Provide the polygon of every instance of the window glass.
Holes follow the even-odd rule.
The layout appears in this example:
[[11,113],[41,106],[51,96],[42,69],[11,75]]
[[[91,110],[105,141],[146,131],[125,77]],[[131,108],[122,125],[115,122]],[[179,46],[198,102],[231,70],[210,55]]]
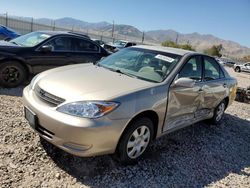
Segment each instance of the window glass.
[[206,81],[218,79],[221,77],[223,77],[223,75],[220,76],[220,73],[222,73],[220,69],[219,65],[216,61],[211,58],[207,57],[204,57],[204,80]]
[[187,63],[186,63],[182,69],[179,74],[179,78],[189,78],[199,81],[201,81],[202,75],[202,68],[201,63],[198,59],[197,57],[192,57],[194,58],[189,59]]
[[47,45],[51,45],[52,47],[52,51],[72,51],[72,42],[71,38],[65,37],[58,37],[54,39],[53,39],[47,43],[45,44]]
[[74,45],[74,51],[86,51],[93,52],[97,52],[99,51],[99,47],[93,43],[89,41],[81,39],[75,39],[74,42],[75,40]]
[[32,47],[39,44],[40,43],[44,41],[50,37],[52,37],[49,34],[41,32],[31,32],[33,33],[29,33],[25,35],[23,35],[12,40],[10,42],[14,43],[18,45],[28,47]]
[[111,70],[112,71],[120,72],[129,76],[140,79],[152,82],[162,82],[169,74],[175,66],[181,57],[175,54],[166,53],[143,49],[131,48],[125,48],[109,56],[98,63],[98,65]]

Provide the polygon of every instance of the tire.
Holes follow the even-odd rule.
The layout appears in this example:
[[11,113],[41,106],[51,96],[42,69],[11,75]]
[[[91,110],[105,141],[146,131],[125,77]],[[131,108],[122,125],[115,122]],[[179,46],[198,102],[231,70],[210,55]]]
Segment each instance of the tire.
[[[115,157],[121,164],[127,165],[136,163],[143,155],[147,150],[152,140],[154,134],[154,130],[153,123],[149,118],[144,117],[136,120],[131,123],[129,127],[123,134],[121,138],[116,152]],[[129,147],[129,141],[131,145]],[[138,133],[138,137],[136,137],[137,135]]]
[[209,120],[209,122],[216,125],[220,124],[224,114],[226,107],[226,103],[224,99],[219,105],[215,108],[213,117]]
[[235,70],[235,72],[241,72],[241,71],[240,67],[236,67]]
[[8,88],[11,88],[19,86],[27,79],[27,73],[24,67],[19,63],[15,61],[6,61],[8,62],[0,63],[0,86]]

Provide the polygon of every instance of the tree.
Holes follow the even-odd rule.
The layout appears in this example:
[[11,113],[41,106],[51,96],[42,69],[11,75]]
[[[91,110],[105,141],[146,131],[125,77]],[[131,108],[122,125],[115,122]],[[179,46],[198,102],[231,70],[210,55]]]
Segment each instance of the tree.
[[250,55],[244,57],[243,56],[242,61],[246,62],[250,62]]
[[213,45],[212,47],[205,50],[204,49],[204,53],[208,55],[213,56],[221,57],[222,56],[221,51],[223,48],[222,44],[218,45]]
[[168,47],[179,48],[187,50],[195,51],[195,49],[189,44],[178,44],[172,41],[166,41],[162,43],[162,46]]

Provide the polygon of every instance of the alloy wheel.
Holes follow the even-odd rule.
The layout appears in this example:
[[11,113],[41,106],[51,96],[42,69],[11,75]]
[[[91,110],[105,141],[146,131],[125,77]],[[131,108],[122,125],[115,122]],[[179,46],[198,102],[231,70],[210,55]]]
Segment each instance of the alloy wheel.
[[134,131],[131,135],[128,141],[127,146],[127,155],[132,159],[134,159],[138,157],[144,152],[148,145],[150,141],[150,129],[146,126],[141,126],[134,130]]

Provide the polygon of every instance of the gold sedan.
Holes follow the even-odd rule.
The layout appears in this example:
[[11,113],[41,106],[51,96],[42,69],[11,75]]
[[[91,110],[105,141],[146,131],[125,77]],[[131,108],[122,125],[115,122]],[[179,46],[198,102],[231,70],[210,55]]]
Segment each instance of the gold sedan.
[[213,123],[218,123],[222,120],[225,109],[231,104],[235,97],[237,83],[214,58],[198,53],[179,49],[150,46],[137,46],[118,51],[96,64],[90,64],[72,65],[49,70],[36,76],[23,92],[23,100],[25,108],[25,116],[32,128],[42,137],[63,150],[78,156],[91,156],[107,154],[114,154],[123,163],[131,163],[136,161],[145,153],[151,141],[165,134],[208,118]]

